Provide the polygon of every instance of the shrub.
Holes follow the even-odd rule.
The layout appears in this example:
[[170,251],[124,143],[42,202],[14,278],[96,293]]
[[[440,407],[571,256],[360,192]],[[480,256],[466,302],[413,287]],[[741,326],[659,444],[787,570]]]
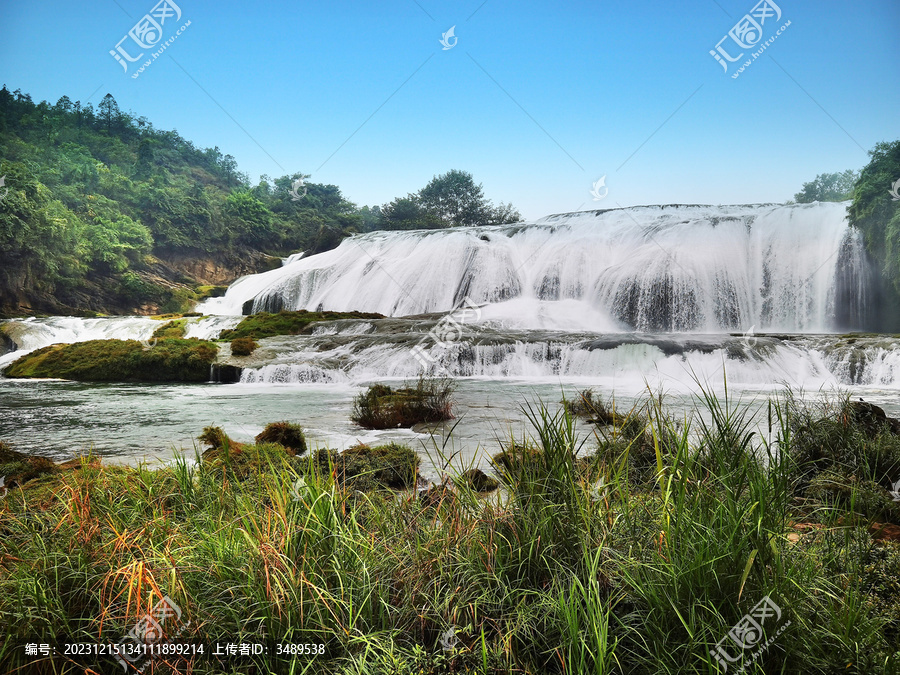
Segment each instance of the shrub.
[[258,343],[253,338],[247,337],[241,337],[231,340],[231,353],[235,356],[248,356],[253,353],[258,346]]
[[[579,393],[578,398],[574,400],[563,399],[562,403],[565,409],[571,414],[578,417],[587,418],[588,422],[607,425],[616,424],[617,420],[614,406],[607,403],[599,396],[594,400],[593,389],[585,389]],[[619,415],[618,422],[622,422],[625,418]]]
[[452,395],[454,386],[451,380],[429,380],[421,377],[415,386],[395,389],[385,385],[375,384],[355,398],[351,420],[365,428],[374,429],[384,429],[400,427],[409,427],[422,422],[439,422],[453,418],[452,409]]
[[301,426],[284,421],[268,424],[262,432],[255,437],[256,443],[271,443],[280,445],[290,451],[289,454],[301,454],[307,451],[306,439]]

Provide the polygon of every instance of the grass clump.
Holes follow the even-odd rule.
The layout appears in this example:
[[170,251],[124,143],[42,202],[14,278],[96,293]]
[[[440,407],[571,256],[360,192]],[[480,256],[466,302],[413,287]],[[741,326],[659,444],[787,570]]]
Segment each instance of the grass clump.
[[235,328],[223,331],[218,338],[222,340],[229,340],[246,337],[257,339],[279,335],[295,335],[309,332],[311,324],[322,321],[330,321],[344,319],[381,319],[385,316],[377,313],[354,312],[338,312],[324,311],[310,312],[306,310],[292,311],[284,311],[276,313],[260,312],[244,318]]
[[453,418],[452,409],[452,397],[454,386],[452,380],[440,379],[427,379],[423,377],[413,386],[400,387],[395,389],[383,384],[372,385],[354,399],[351,420],[364,428],[373,429],[383,429],[412,426],[424,422],[440,422]]
[[255,437],[256,443],[272,443],[280,445],[289,450],[290,454],[303,454],[307,449],[306,439],[303,431],[302,426],[285,421],[268,424],[261,433]]
[[595,399],[593,389],[585,389],[580,392],[574,400],[563,399],[562,403],[565,409],[574,416],[584,418],[591,423],[608,425],[623,421],[626,418],[617,418],[614,404],[603,400],[599,395]]
[[230,344],[231,346],[231,353],[235,356],[248,356],[252,354],[259,345],[253,338],[247,337],[240,337],[232,340]]
[[210,367],[216,358],[218,349],[214,343],[195,339],[161,339],[151,347],[134,340],[96,340],[64,345],[50,345],[27,354],[7,367],[2,373],[8,377],[35,378],[58,378],[83,381],[185,382],[204,382],[209,379]]

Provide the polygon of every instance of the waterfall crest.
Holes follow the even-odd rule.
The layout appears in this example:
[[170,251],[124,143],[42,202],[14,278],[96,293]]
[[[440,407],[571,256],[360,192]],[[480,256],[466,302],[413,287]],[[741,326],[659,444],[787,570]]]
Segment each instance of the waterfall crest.
[[234,315],[259,311],[318,309],[379,312],[392,317],[451,311],[466,299],[485,307],[483,320],[520,328],[610,331],[738,331],[829,332],[863,327],[869,294],[864,248],[859,234],[847,225],[845,202],[796,205],[692,206],[654,206],[554,215],[532,223],[402,232],[374,232],[345,239],[338,248],[318,255],[289,259],[282,268],[236,281],[222,298],[209,299],[199,307],[204,313]]

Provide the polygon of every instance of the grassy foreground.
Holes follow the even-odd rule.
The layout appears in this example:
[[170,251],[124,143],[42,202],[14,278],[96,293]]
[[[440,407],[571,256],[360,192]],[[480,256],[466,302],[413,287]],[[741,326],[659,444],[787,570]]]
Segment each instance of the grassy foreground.
[[[570,413],[527,408],[535,431],[499,470],[506,497],[483,499],[464,485],[443,484],[426,493],[355,490],[340,480],[328,453],[288,458],[264,445],[243,448],[258,458],[254,471],[237,474],[225,463],[185,463],[156,471],[83,464],[80,470],[50,475],[9,493],[0,504],[0,617],[0,672],[123,672],[113,660],[80,657],[93,671],[59,660],[26,658],[15,638],[116,642],[166,595],[184,612],[164,625],[166,634],[209,642],[258,642],[263,635],[278,642],[315,644],[317,655],[174,659],[157,657],[148,672],[239,673],[737,673],[900,673],[900,545],[884,533],[900,521],[889,487],[900,477],[900,436],[844,399],[809,409],[788,394],[769,405],[773,444],[761,440],[746,409],[709,396],[702,417],[674,422],[655,400],[632,412],[622,426],[599,428],[595,439],[578,439]],[[781,616],[756,611],[768,596]],[[761,622],[761,635],[746,622],[747,615]],[[730,633],[750,646],[738,648]]]

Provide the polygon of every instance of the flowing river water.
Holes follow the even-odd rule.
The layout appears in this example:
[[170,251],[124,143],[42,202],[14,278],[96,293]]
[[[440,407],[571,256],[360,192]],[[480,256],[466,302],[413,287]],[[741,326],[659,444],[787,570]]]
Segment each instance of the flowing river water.
[[[178,451],[193,454],[194,440],[204,426],[219,425],[237,441],[249,440],[268,422],[285,419],[302,423],[312,444],[340,449],[359,442],[399,440],[423,452],[425,473],[434,476],[442,454],[483,465],[502,440],[529,433],[522,404],[541,401],[556,410],[560,400],[588,387],[627,408],[649,392],[664,393],[668,411],[680,417],[694,410],[701,385],[721,396],[726,385],[732,397],[760,410],[766,397],[788,386],[812,398],[841,388],[900,415],[900,341],[895,336],[861,333],[877,315],[870,273],[858,235],[846,225],[844,204],[646,207],[554,216],[530,224],[408,232],[378,232],[346,239],[337,249],[314,256],[294,255],[278,270],[239,279],[225,295],[197,307],[205,316],[189,319],[187,336],[212,339],[250,311],[293,309],[381,312],[389,317],[381,320],[343,320],[319,324],[310,335],[265,338],[252,357],[233,357],[223,344],[220,359],[241,369],[240,382],[228,384],[98,384],[0,378],[0,438],[17,448],[63,459],[90,449],[114,462],[165,461]],[[454,377],[457,420],[430,429],[367,431],[348,421],[354,395],[373,382],[407,382],[421,374]],[[160,322],[143,316],[93,319],[53,317],[3,321],[0,368],[26,352],[48,344],[105,338],[148,340]],[[581,423],[581,434],[589,438],[593,430]]]

